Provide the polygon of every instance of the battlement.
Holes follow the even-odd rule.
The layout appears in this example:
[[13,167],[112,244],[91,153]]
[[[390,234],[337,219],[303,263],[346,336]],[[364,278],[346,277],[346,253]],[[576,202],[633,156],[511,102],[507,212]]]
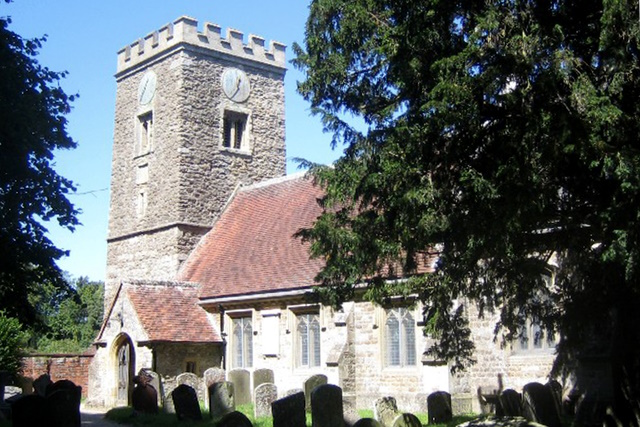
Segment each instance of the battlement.
[[118,56],[117,73],[120,73],[168,49],[181,44],[188,44],[201,48],[211,50],[280,68],[285,68],[285,45],[275,41],[271,41],[268,49],[265,49],[265,38],[250,34],[248,38],[248,44],[244,45],[242,32],[229,28],[226,32],[226,37],[222,39],[220,26],[210,23],[205,23],[203,32],[198,31],[197,25],[198,21],[189,17],[183,16],[120,50]]

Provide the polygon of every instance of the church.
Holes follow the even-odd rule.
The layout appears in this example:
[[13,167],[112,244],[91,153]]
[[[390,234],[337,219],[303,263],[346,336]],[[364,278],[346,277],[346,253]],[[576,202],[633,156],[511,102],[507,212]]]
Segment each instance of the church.
[[[476,364],[464,372],[452,376],[446,363],[425,355],[432,342],[422,331],[422,312],[419,303],[403,298],[384,308],[358,298],[335,310],[307,298],[323,262],[309,257],[308,246],[293,235],[300,229],[311,226],[321,211],[318,201],[323,191],[303,174],[285,176],[285,45],[261,38],[206,22],[199,31],[196,19],[182,17],[117,52],[117,84],[105,296],[105,320],[95,344],[96,350],[89,377],[89,403],[109,407],[129,404],[134,376],[143,368],[159,374],[165,395],[170,392],[178,375],[189,371],[201,377],[208,368],[257,370],[271,368],[280,395],[300,387],[312,374],[326,374],[329,383],[339,385],[351,407],[367,410],[378,397],[394,396],[403,411],[419,411],[431,391],[449,391],[459,412],[478,411],[477,389],[505,387],[520,388],[529,381],[547,381],[554,354],[554,343],[530,339],[503,348],[493,340],[493,320],[470,315],[476,346]],[[424,259],[421,267],[426,273],[432,268],[433,260]]]

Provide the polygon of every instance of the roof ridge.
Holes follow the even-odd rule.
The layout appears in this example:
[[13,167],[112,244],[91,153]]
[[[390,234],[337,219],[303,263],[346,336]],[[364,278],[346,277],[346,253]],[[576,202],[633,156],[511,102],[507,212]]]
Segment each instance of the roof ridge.
[[285,182],[294,180],[305,177],[307,175],[308,171],[295,172],[297,173],[282,176],[261,181],[250,185],[244,186],[239,189],[240,192],[243,192],[261,188]]

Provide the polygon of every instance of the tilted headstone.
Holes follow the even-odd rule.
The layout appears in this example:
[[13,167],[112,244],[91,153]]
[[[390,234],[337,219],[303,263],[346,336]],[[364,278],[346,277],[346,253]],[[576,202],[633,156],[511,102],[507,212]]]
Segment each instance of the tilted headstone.
[[151,385],[152,377],[145,373],[141,373],[133,379],[135,387],[132,393],[132,406],[135,412],[150,414],[154,414],[158,413],[158,394],[155,388]]
[[311,395],[314,389],[319,386],[327,384],[328,380],[326,375],[318,374],[319,375],[314,375],[305,380],[303,388],[305,396],[306,408],[307,412],[311,412]]
[[382,427],[382,424],[378,421],[372,418],[363,418],[359,420],[351,427]]
[[544,425],[548,427],[561,427],[561,421],[559,412],[555,402],[554,397],[550,389],[539,383],[534,382],[526,384],[523,388],[523,414],[529,421],[533,421]]
[[439,391],[430,394],[427,398],[428,415],[430,424],[446,423],[452,420],[451,395],[447,392],[443,391]]
[[204,373],[204,382],[206,387],[209,388],[212,384],[226,381],[226,371],[220,368],[208,368]]
[[558,413],[562,413],[562,409],[563,405],[562,406],[563,394],[563,387],[559,381],[555,380],[551,380],[545,384],[545,387],[549,388],[554,398],[556,405]]
[[226,381],[214,383],[209,387],[209,405],[210,415],[212,419],[216,420],[231,412],[235,411],[234,385],[230,382]]
[[414,415],[410,413],[401,413],[394,419],[390,427],[422,427],[420,420]]
[[305,395],[303,391],[299,391],[277,400],[271,403],[271,408],[273,419],[273,427],[306,427]]
[[342,427],[344,424],[344,418],[342,396],[342,389],[338,386],[330,384],[324,384],[314,388],[311,394],[311,405],[312,425],[315,427]]
[[201,420],[202,416],[196,392],[194,388],[186,384],[179,384],[171,393],[176,414],[179,420]]
[[250,374],[247,370],[241,369],[235,369],[228,372],[228,380],[234,384],[234,388],[235,404],[240,405],[248,404],[252,402],[252,397],[250,385]]
[[74,386],[74,388],[68,388],[68,384],[63,387],[59,387],[50,392],[45,399],[48,413],[52,420],[51,426],[60,427],[81,427],[80,407],[81,399],[81,386]]
[[275,384],[271,383],[263,383],[254,390],[254,418],[265,417],[272,417],[271,405],[277,398],[277,388]]
[[198,398],[198,400],[204,401],[205,397],[205,391],[203,386],[203,382],[198,376],[193,373],[186,372],[181,374],[176,377],[176,386],[184,384],[189,386],[195,390]]
[[53,383],[49,375],[47,374],[43,374],[34,380],[33,385],[34,388],[36,393],[37,394],[41,396],[46,396],[47,386],[52,383]]
[[216,427],[253,427],[253,425],[249,419],[242,413],[237,411],[233,411],[225,415],[216,423]]
[[256,390],[261,384],[268,383],[275,383],[275,379],[273,370],[269,369],[257,369],[252,373],[253,383],[253,389]]
[[499,397],[499,402],[502,409],[503,415],[507,417],[517,417],[523,415],[522,406],[522,398],[521,394],[516,391],[512,389],[507,389],[502,391]]
[[393,421],[399,414],[397,406],[396,399],[390,396],[386,396],[378,399],[374,403],[374,413],[375,419],[379,421],[383,426],[390,426],[393,422]]
[[48,412],[46,398],[38,394],[34,394],[30,395],[23,395],[11,404],[12,414],[12,427],[24,427],[47,426],[53,425],[54,421],[52,417]]

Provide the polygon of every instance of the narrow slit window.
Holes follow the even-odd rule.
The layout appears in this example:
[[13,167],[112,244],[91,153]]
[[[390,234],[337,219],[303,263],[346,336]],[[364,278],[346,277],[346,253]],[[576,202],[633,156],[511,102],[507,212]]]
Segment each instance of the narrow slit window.
[[242,113],[230,111],[225,111],[224,115],[223,132],[223,146],[227,148],[231,148],[239,150],[248,150],[247,134],[246,130],[247,122],[247,115]]
[[139,154],[144,154],[149,152],[152,150],[153,138],[153,114],[150,112],[145,114],[138,117],[139,121]]

